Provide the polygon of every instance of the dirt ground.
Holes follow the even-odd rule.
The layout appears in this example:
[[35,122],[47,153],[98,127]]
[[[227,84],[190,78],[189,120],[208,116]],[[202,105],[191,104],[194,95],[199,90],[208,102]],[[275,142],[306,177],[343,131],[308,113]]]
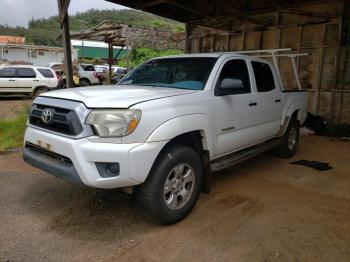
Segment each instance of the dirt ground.
[[[212,194],[202,194],[192,213],[184,220],[172,226],[158,226],[145,219],[132,197],[116,191],[105,191],[79,187],[57,179],[29,166],[22,162],[20,152],[0,156],[0,261],[350,261],[350,142],[340,142],[329,138],[310,136],[302,139],[298,152],[292,159],[278,159],[268,153],[247,161],[239,165],[215,174],[213,179]],[[316,160],[330,162],[334,169],[322,172],[302,166],[289,165],[290,161],[300,159]]]
[[0,119],[7,119],[16,117],[17,115],[25,110],[31,106],[32,100],[23,98],[23,99],[9,97],[9,98],[0,97]]

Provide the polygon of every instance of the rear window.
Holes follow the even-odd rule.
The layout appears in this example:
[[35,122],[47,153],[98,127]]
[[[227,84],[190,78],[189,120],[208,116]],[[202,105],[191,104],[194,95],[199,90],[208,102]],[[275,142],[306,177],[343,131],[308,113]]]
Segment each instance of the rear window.
[[0,78],[8,78],[15,77],[15,68],[11,67],[7,67],[7,68],[0,69]]
[[46,78],[55,78],[55,77],[51,70],[49,69],[41,68],[36,69],[39,71],[41,75],[42,75]]
[[258,92],[267,92],[272,90],[275,89],[275,84],[273,75],[270,67],[268,64],[254,61],[252,61],[252,64],[255,76],[256,83]]
[[92,65],[82,65],[83,70],[86,71],[95,71],[95,67]]
[[22,78],[35,78],[36,76],[36,75],[35,71],[31,68],[18,68],[16,69],[17,71],[17,77]]

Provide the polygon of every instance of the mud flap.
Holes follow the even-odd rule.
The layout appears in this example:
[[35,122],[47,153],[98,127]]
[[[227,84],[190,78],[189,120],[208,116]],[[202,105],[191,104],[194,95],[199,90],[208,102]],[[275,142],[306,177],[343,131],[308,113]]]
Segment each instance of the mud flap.
[[204,178],[202,190],[203,193],[209,194],[211,189],[211,180],[212,174],[210,166],[210,160],[209,151],[205,151],[207,150],[203,151],[202,159],[203,165],[203,172]]

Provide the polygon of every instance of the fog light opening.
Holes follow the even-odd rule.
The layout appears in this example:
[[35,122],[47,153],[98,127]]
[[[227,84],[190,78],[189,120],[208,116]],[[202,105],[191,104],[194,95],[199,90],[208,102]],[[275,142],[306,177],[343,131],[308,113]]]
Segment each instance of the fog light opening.
[[119,163],[101,162],[99,162],[95,164],[101,177],[104,178],[116,177],[119,175],[120,171],[120,167]]

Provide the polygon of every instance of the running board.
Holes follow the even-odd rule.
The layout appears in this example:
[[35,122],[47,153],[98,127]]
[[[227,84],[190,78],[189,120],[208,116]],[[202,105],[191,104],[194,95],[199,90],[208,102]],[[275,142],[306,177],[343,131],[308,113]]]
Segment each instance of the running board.
[[211,167],[211,171],[216,172],[231,166],[245,160],[260,154],[271,149],[278,146],[280,143],[280,141],[275,139],[268,142],[251,147],[247,149],[244,149],[226,156],[220,158],[211,162],[210,167]]

